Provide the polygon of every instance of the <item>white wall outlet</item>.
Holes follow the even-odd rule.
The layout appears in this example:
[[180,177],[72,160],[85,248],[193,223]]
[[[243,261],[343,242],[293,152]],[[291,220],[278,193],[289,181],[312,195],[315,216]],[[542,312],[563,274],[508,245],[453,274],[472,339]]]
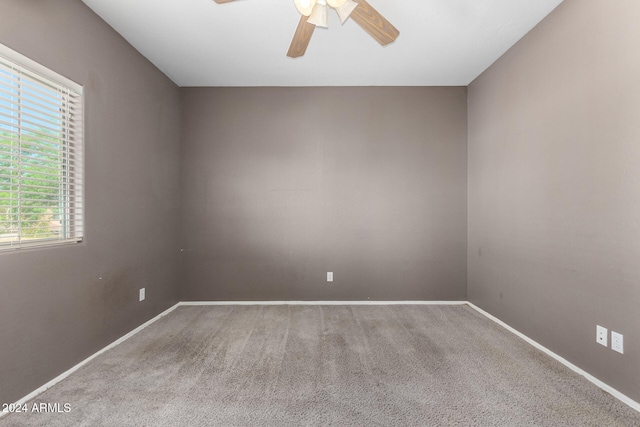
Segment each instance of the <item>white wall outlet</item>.
[[139,293],[139,301],[141,301],[145,300],[146,295],[145,294],[145,288],[140,288]]
[[333,282],[333,272],[327,272],[327,282]]
[[623,335],[619,333],[612,331],[611,334],[611,347],[613,350],[623,354]]
[[596,331],[596,342],[606,347],[608,346],[607,335],[608,331],[607,328],[602,327],[598,325],[597,324]]

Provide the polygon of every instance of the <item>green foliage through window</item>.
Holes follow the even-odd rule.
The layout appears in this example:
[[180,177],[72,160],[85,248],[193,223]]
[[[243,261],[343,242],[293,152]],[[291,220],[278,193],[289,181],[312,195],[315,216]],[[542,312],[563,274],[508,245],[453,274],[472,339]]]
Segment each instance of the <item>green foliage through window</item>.
[[82,240],[82,146],[81,93],[30,71],[0,55],[0,249],[15,248],[38,244],[48,244],[52,242],[77,241]]

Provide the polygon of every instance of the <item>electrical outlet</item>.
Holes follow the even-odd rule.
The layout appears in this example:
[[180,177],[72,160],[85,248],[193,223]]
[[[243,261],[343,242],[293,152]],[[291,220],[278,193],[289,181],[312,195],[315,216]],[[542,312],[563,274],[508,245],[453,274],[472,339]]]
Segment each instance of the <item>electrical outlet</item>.
[[146,295],[145,294],[145,288],[140,288],[139,293],[139,301],[141,301],[145,300]]
[[619,333],[612,331],[611,334],[611,347],[613,350],[623,354],[623,335]]
[[327,282],[333,282],[333,272],[327,272]]
[[608,346],[607,335],[608,331],[607,328],[602,327],[598,325],[597,324],[596,331],[596,342],[606,347]]

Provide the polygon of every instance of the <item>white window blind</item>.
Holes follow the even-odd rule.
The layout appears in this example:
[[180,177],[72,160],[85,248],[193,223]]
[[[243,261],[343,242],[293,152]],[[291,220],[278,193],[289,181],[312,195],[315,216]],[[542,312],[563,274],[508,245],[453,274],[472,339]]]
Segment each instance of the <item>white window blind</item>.
[[11,50],[0,44],[0,251],[81,241],[83,237],[83,108],[82,87]]

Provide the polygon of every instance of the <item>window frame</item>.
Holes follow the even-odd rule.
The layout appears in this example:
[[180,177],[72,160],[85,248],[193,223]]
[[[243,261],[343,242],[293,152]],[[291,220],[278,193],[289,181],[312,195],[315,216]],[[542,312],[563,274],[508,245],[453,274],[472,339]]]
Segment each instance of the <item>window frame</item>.
[[[60,134],[58,138],[60,142],[60,159],[51,163],[59,167],[60,179],[54,198],[60,207],[52,210],[62,209],[59,229],[61,234],[56,237],[27,238],[18,231],[16,240],[0,241],[0,253],[4,253],[33,248],[53,247],[81,243],[85,238],[85,170],[84,153],[85,147],[84,122],[85,116],[84,111],[85,103],[83,86],[67,78],[0,43],[0,58],[10,70],[7,75],[13,77],[18,81],[25,79],[32,84],[39,80],[34,87],[51,90],[48,86],[62,89],[60,102]],[[21,189],[30,186],[23,183],[27,178],[18,170],[16,177],[20,210],[23,206],[25,198],[21,197]],[[16,126],[18,138],[18,158],[23,159],[22,143],[23,133],[20,121]],[[24,108],[23,93],[19,93],[16,103],[20,112]],[[24,219],[18,215],[18,229],[22,230]],[[49,233],[55,233],[55,226],[49,225]],[[12,167],[8,167],[9,176],[13,175]],[[8,113],[0,117],[11,117]],[[57,101],[52,106],[58,106]],[[10,188],[15,185],[10,182]]]

